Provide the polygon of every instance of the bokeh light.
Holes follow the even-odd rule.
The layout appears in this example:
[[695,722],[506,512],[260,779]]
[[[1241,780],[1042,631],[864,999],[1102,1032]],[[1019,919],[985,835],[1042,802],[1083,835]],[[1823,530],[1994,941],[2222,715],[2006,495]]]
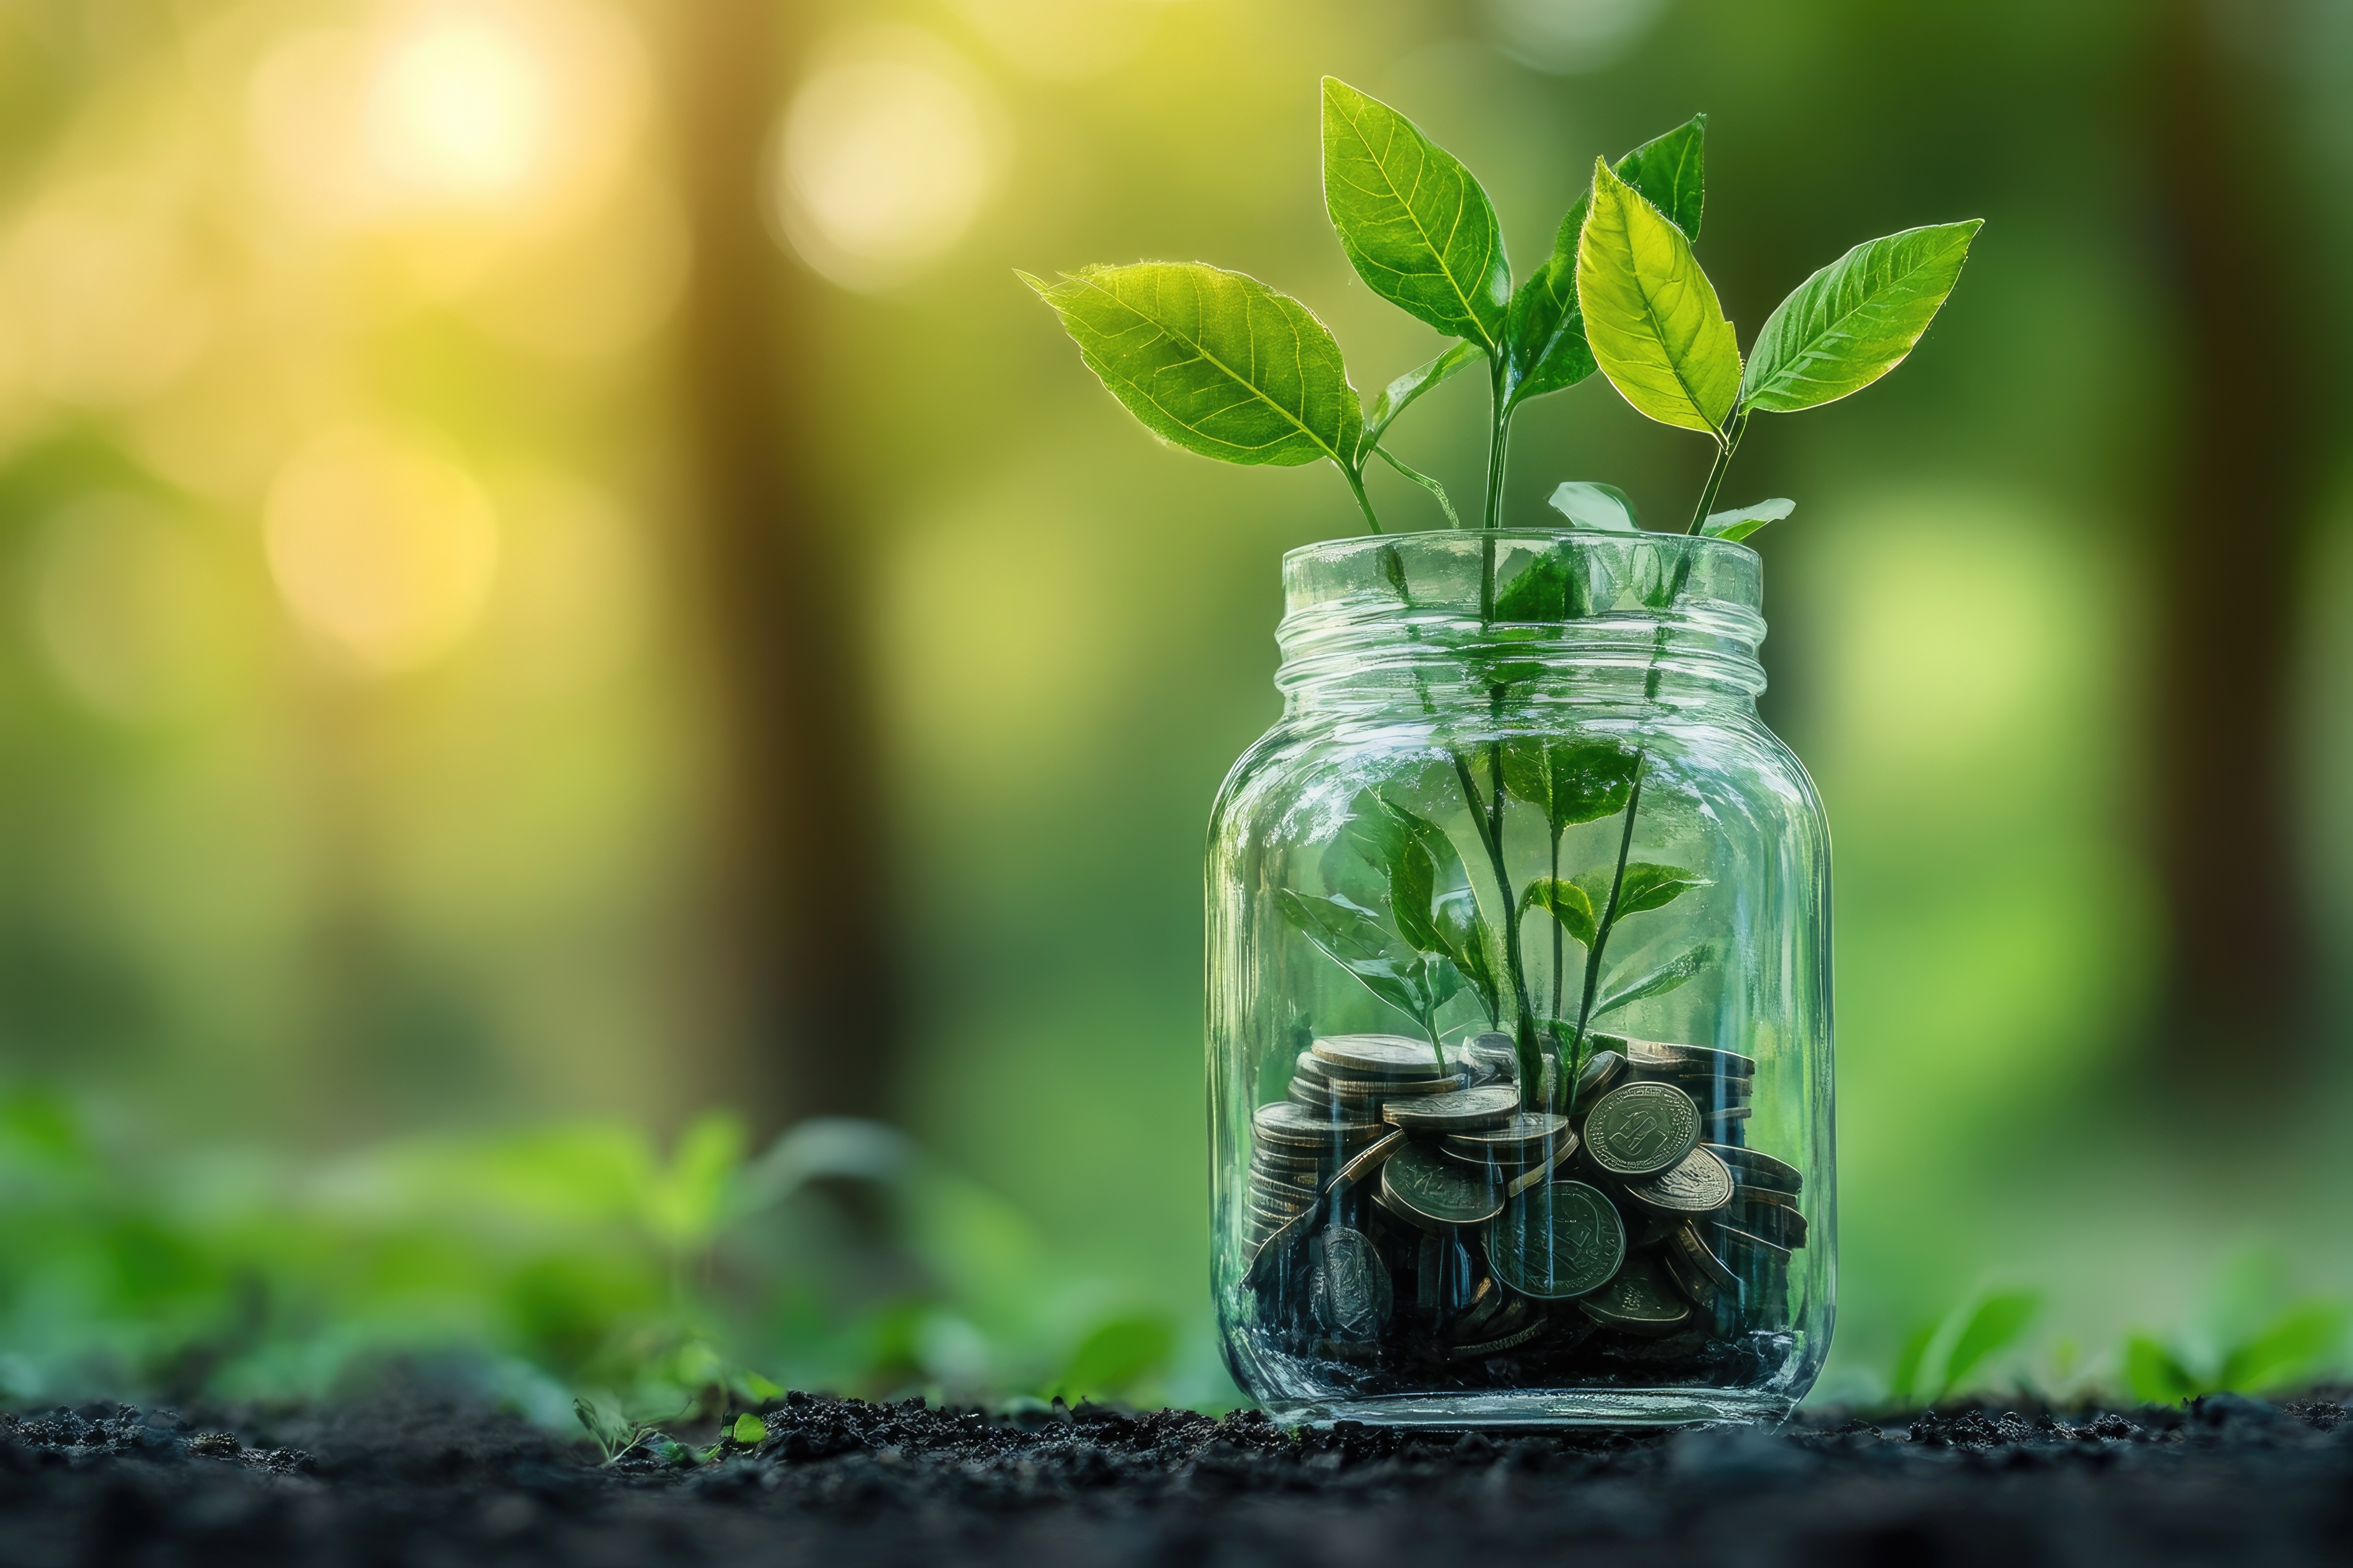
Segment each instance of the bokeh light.
[[868,290],[908,281],[944,255],[962,237],[994,194],[1008,151],[1002,111],[986,86],[950,49],[920,30],[898,28],[857,34],[831,49],[831,59],[800,85],[777,129],[769,161],[770,216],[791,247],[815,270],[844,287]]
[[490,590],[498,557],[497,524],[489,500],[472,477],[420,441],[379,429],[351,427],[321,436],[290,460],[272,488],[268,505],[268,555],[272,576],[297,618],[377,673],[394,673],[421,668],[452,648],[474,627]]
[[366,145],[380,169],[396,185],[429,196],[489,201],[510,195],[528,182],[544,154],[550,106],[545,68],[517,32],[490,16],[455,11],[425,16],[385,52],[370,85],[365,110]]

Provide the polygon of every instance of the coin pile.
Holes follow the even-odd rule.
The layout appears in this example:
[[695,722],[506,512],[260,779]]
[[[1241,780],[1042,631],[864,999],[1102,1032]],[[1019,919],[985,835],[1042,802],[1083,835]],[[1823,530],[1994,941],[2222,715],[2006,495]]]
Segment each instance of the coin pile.
[[1259,1293],[1261,1321],[1316,1352],[1361,1360],[1392,1347],[1426,1364],[1560,1357],[1591,1344],[1656,1363],[1689,1358],[1748,1331],[1785,1328],[1789,1252],[1807,1239],[1798,1170],[1745,1144],[1756,1063],[1729,1050],[1597,1036],[1567,1115],[1523,1107],[1510,1038],[1490,1033],[1442,1054],[1427,1042],[1389,1036],[1321,1037],[1297,1057],[1287,1098],[1256,1109],[1245,1198],[1248,1280]]

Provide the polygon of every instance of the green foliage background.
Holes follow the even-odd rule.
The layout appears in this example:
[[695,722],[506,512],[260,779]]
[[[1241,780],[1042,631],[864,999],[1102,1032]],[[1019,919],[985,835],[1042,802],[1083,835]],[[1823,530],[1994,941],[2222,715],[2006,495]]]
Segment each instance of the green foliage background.
[[[725,1024],[708,1005],[719,742],[663,296],[609,331],[589,303],[531,314],[676,220],[656,6],[589,0],[542,7],[638,37],[637,104],[591,196],[338,228],[274,206],[261,79],[289,39],[397,25],[397,6],[111,2],[0,12],[0,1392],[26,1400],[111,1384],[255,1394],[335,1386],[392,1345],[454,1355],[554,1420],[577,1387],[649,1411],[761,1376],[859,1387],[1229,1398],[1208,1341],[1198,997],[1200,827],[1222,771],[1271,719],[1278,553],[1360,526],[1347,492],[1319,469],[1226,468],[1160,448],[1091,379],[1012,268],[1049,277],[1107,258],[1208,258],[1295,294],[1334,330],[1367,397],[1438,343],[1353,279],[1318,190],[1318,79],[1328,71],[1404,110],[1488,184],[1511,255],[1532,264],[1602,154],[1708,112],[1706,265],[1743,336],[1810,271],[1864,236],[1983,214],[1966,282],[1899,377],[1801,421],[1758,421],[1727,498],[1796,497],[1795,518],[1767,531],[1769,716],[1817,775],[1836,832],[1841,1228],[1840,1333],[1825,1397],[1948,1381],[2197,1386],[2341,1363],[2353,1169],[2330,1151],[2353,1092],[2344,978],[2353,972],[2353,492],[2335,456],[2308,554],[2280,605],[2301,626],[2302,855],[2331,984],[2317,1074],[2283,1087],[2260,1137],[2218,1131],[2153,1081],[2155,900],[2144,839],[2149,517],[2165,486],[2183,340],[2145,216],[2153,158],[2149,10],[2128,4],[1435,0],[905,0],[813,9],[818,43],[881,26],[948,53],[995,119],[1003,167],[972,224],[915,275],[863,292],[823,282],[802,356],[879,699],[917,1047],[896,1098],[913,1144],[875,1154],[897,1238],[879,1258],[849,1244],[801,1187],[771,1192],[728,1110]],[[313,432],[355,419],[412,432],[478,480],[498,515],[500,563],[471,631],[430,662],[356,672],[290,616],[263,538],[276,475]],[[2318,277],[2347,258],[2353,36],[2330,6],[2284,0],[2212,34],[2276,103]],[[1642,421],[1598,378],[1522,413],[1504,520],[1535,523],[1562,479],[1618,484],[1654,520],[1686,515],[1704,472],[1697,443]],[[1430,393],[1398,438],[1404,458],[1476,495],[1486,390],[1462,376]],[[1435,526],[1428,496],[1382,468],[1366,479],[1386,515]],[[2344,350],[2338,310],[2298,310],[2316,363]]]

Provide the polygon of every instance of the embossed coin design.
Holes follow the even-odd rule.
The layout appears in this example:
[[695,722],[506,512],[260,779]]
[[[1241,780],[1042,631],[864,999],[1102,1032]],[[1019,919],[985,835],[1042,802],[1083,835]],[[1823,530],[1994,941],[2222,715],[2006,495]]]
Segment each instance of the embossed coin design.
[[1669,1213],[1703,1214],[1725,1207],[1732,1200],[1735,1189],[1729,1168],[1704,1148],[1695,1148],[1680,1162],[1654,1176],[1627,1182],[1624,1189],[1629,1197],[1646,1206]]
[[1581,1296],[1608,1281],[1618,1270],[1627,1253],[1623,1223],[1605,1194],[1588,1184],[1572,1180],[1549,1183],[1516,1198],[1488,1229],[1486,1246],[1490,1264],[1498,1279],[1521,1294],[1546,1300],[1567,1300]]
[[1364,1340],[1375,1337],[1393,1309],[1393,1291],[1388,1271],[1372,1240],[1353,1227],[1335,1225],[1319,1233],[1311,1245],[1314,1314],[1323,1327],[1336,1338]]
[[1676,1164],[1694,1149],[1700,1133],[1699,1111],[1687,1093],[1670,1084],[1635,1081],[1614,1089],[1596,1101],[1585,1122],[1584,1135],[1588,1154],[1601,1170],[1622,1178],[1650,1177]]
[[1382,1165],[1382,1191],[1393,1212],[1402,1209],[1406,1218],[1437,1226],[1462,1226],[1481,1223],[1495,1215],[1503,1206],[1501,1185],[1491,1173],[1463,1163],[1447,1159],[1434,1150],[1409,1144],[1390,1156]]

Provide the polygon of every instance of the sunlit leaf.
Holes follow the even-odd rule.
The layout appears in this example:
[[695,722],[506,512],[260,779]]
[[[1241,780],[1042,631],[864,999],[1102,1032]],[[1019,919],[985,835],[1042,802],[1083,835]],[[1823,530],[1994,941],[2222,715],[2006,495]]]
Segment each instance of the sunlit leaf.
[[1638,411],[1663,423],[1714,435],[1728,416],[1740,386],[1741,364],[1733,329],[1682,230],[1598,160],[1590,208],[1580,238],[1577,277],[1587,337],[1602,372]]
[[1746,506],[1707,514],[1700,531],[1703,536],[1716,537],[1736,542],[1745,539],[1770,522],[1785,519],[1794,511],[1794,502],[1787,499],[1774,499]]
[[1940,1399],[1958,1386],[1983,1361],[2015,1343],[2042,1306],[2042,1296],[2034,1290],[2020,1289],[1989,1294],[1981,1300],[1962,1327],[1946,1358],[1936,1398]]
[[[1577,249],[1589,203],[1589,193],[1581,193],[1558,225],[1552,256],[1514,292],[1506,327],[1512,404],[1562,389],[1582,382],[1595,368],[1576,293]],[[1615,165],[1618,174],[1678,225],[1691,240],[1697,240],[1702,209],[1704,115],[1626,153]]]
[[1091,267],[1050,284],[1024,274],[1022,279],[1055,310],[1090,369],[1154,433],[1175,446],[1226,462],[1294,466],[1325,458],[1353,468],[1364,435],[1360,400],[1346,377],[1341,352],[1328,330],[1304,306],[1247,276],[1196,263],[1147,262],[1118,267]]
[[1510,271],[1495,213],[1483,189],[1459,161],[1434,144],[1405,115],[1328,76],[1323,81],[1324,184],[1327,210],[1349,260],[1373,291],[1445,333],[1492,346],[1500,342],[1509,302]]
[[1616,487],[1592,481],[1564,481],[1548,499],[1548,504],[1579,528],[1616,531],[1634,531],[1637,528],[1635,507],[1630,498]]
[[737,1443],[747,1446],[755,1445],[765,1440],[767,1435],[765,1422],[758,1415],[747,1413],[738,1416],[730,1428],[729,1435]]
[[1908,354],[1953,289],[1981,218],[1917,228],[1863,243],[1810,277],[1773,311],[1757,337],[1739,393],[1742,408],[1788,413],[1851,395],[1882,376]]

